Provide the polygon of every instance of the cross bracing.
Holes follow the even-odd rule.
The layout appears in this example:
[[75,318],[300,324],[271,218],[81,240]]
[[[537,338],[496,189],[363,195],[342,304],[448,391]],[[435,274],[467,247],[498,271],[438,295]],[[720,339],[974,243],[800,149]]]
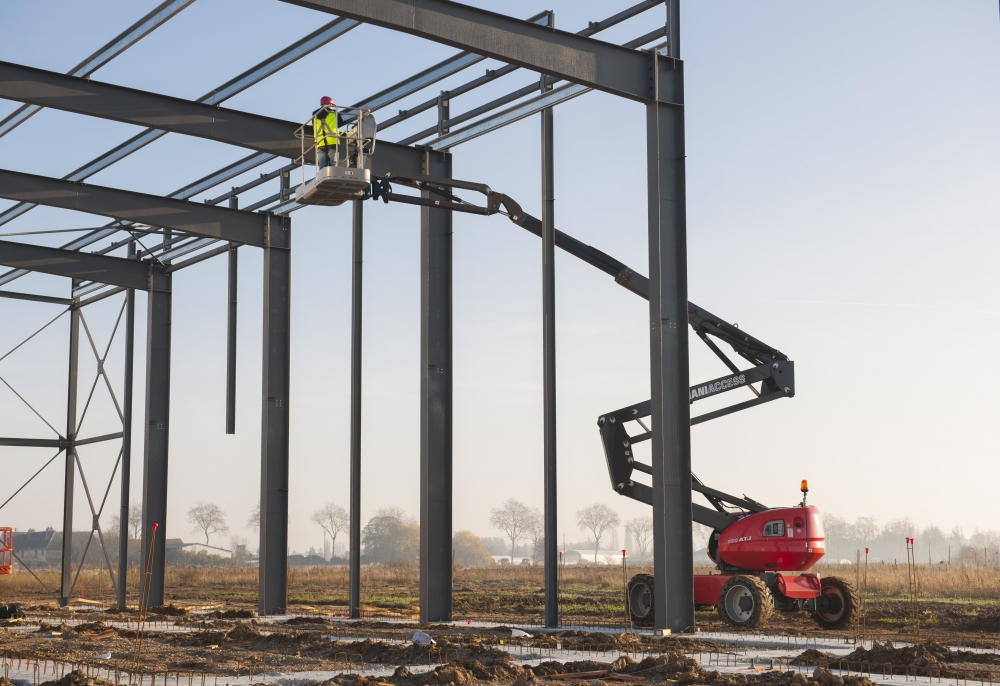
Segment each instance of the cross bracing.
[[[288,382],[291,225],[289,215],[302,207],[295,200],[296,123],[221,106],[223,102],[366,22],[455,47],[459,52],[361,100],[356,106],[378,111],[422,92],[489,58],[507,63],[383,119],[380,131],[422,116],[432,125],[391,142],[381,137],[372,163],[375,174],[398,172],[451,177],[451,149],[540,112],[551,143],[551,108],[597,89],[646,104],[650,152],[650,242],[663,262],[653,261],[648,290],[651,310],[667,326],[653,332],[653,380],[654,510],[670,561],[657,559],[657,599],[668,604],[658,616],[666,628],[690,627],[684,568],[690,490],[674,476],[689,471],[688,425],[686,347],[673,321],[687,317],[683,240],[683,71],[679,56],[678,3],[647,0],[589,24],[576,33],[555,29],[553,13],[543,12],[524,21],[442,0],[341,2],[334,0],[297,0],[293,3],[335,16],[327,24],[195,101],[101,82],[97,63],[62,74],[12,62],[0,63],[0,96],[36,109],[45,107],[147,127],[144,131],[58,180],[7,169],[0,172],[0,195],[17,203],[0,214],[0,225],[7,225],[39,204],[103,215],[112,221],[56,248],[21,237],[0,244],[0,262],[13,268],[0,277],[2,287],[33,271],[62,276],[70,280],[71,360],[77,353],[84,306],[126,293],[125,313],[136,289],[148,292],[143,509],[145,527],[165,519],[169,435],[171,283],[175,271],[226,253],[230,264],[229,367],[235,359],[235,303],[232,294],[240,245],[264,250],[264,409],[261,471],[260,612],[284,612],[288,493]],[[425,282],[422,309],[424,384],[420,395],[423,412],[421,450],[421,616],[430,621],[450,616],[450,504],[451,380],[427,375],[427,368],[450,366],[451,350],[450,266],[451,211],[433,208],[422,211],[423,268],[434,277]],[[83,182],[166,135],[196,136],[244,149],[241,158],[171,194],[159,197]],[[352,612],[357,612],[358,514],[360,371],[352,388]],[[551,151],[548,147],[549,190],[539,230],[545,255],[546,321],[554,318],[552,249],[569,244],[556,238],[551,211]],[[455,112],[462,96],[524,69],[542,73],[528,83],[464,112]],[[353,370],[360,369],[361,207],[355,206]],[[619,46],[591,36],[639,15],[648,23],[639,36]],[[143,559],[154,559],[153,602],[163,601],[162,534],[156,551],[143,544]],[[129,471],[130,398],[114,405],[123,425],[122,469]],[[75,465],[75,406],[67,433],[67,498]],[[547,582],[546,623],[557,622],[553,562]],[[181,8],[165,2],[159,14],[136,25],[149,32]],[[546,488],[554,487],[555,442],[546,442]],[[546,340],[546,388],[554,383],[554,339]],[[73,584],[65,557],[61,598],[67,601]],[[546,497],[547,529],[554,533],[554,505]],[[71,361],[70,406],[75,405],[76,383]],[[264,165],[274,167],[252,180],[246,174]],[[545,558],[552,562],[556,537],[551,535]],[[546,391],[546,413],[554,409],[555,395]],[[49,296],[10,292],[9,297],[29,299]],[[128,503],[127,479],[123,479],[122,508]],[[131,359],[127,371],[126,396],[131,394]],[[234,179],[243,183],[227,190],[220,186]],[[85,482],[89,505],[96,515],[94,500]],[[667,566],[676,578],[666,587]],[[134,336],[129,313],[126,336]],[[673,21],[663,23],[664,5]],[[72,530],[71,510],[63,528]],[[230,377],[227,398],[235,397]]]

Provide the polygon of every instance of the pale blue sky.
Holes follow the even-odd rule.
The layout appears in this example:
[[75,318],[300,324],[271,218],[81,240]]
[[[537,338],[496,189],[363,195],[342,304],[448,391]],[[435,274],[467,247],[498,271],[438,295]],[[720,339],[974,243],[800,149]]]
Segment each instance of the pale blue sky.
[[[693,465],[700,478],[720,489],[779,505],[796,501],[799,478],[810,478],[813,503],[843,516],[912,517],[919,523],[1000,529],[994,501],[1000,470],[996,425],[1000,406],[989,366],[1000,330],[996,260],[1000,173],[1000,27],[996,2],[687,2],[682,9],[682,48],[686,66],[690,299],[785,352],[796,361],[797,396],[693,428]],[[502,218],[455,218],[455,526],[489,536],[488,510],[510,496],[542,505],[540,241]],[[257,498],[259,468],[260,255],[251,248],[241,251],[238,435],[224,436],[225,258],[184,270],[175,280],[169,535],[191,538],[183,513],[198,499],[223,506],[239,535]],[[311,208],[294,213],[291,546],[299,551],[323,541],[308,515],[328,499],[347,506],[349,382],[350,209]],[[649,397],[646,303],[573,257],[558,257],[560,532],[580,540],[572,514],[598,500],[629,518],[649,510],[611,492],[595,422],[599,414]],[[416,208],[369,204],[366,208],[364,516],[383,504],[418,512],[419,220]],[[639,104],[592,92],[556,109],[556,226],[646,273],[645,118]],[[327,21],[329,17],[273,0],[199,0],[95,75],[97,79],[187,98],[198,97]],[[289,119],[305,119],[323,93],[344,104],[359,100],[456,51],[403,35],[364,25],[230,101],[226,106]],[[65,72],[155,5],[152,0],[90,3],[43,0],[0,5],[0,59]],[[46,110],[0,141],[0,167],[60,177],[136,133],[127,125]],[[536,117],[454,149],[454,175],[509,193],[532,213],[539,213],[539,123]],[[247,153],[230,146],[170,135],[90,180],[101,184],[164,195]],[[0,364],[0,373],[58,427],[64,425],[65,319]],[[0,522],[22,528],[60,523],[61,470],[56,462],[0,513]],[[472,4],[522,17],[553,8],[560,28],[575,30],[627,7],[629,2],[481,0]],[[0,355],[58,311],[53,307],[0,299]],[[98,225],[100,218],[42,208],[0,228],[0,232]],[[46,427],[0,386],[0,434],[46,436]],[[5,448],[2,500],[51,455]],[[522,70],[487,89],[453,100],[456,114],[537,78]],[[627,41],[662,24],[665,12],[656,8],[602,35],[607,40]],[[110,447],[81,448],[92,490],[111,469]],[[720,365],[696,338],[692,344],[692,382],[723,374]],[[113,430],[113,409],[98,390],[83,433]],[[142,345],[137,366],[135,492],[141,487]],[[117,300],[86,311],[97,339],[105,341]],[[65,295],[68,281],[33,275],[12,287]],[[390,141],[431,125],[428,115],[385,132]],[[489,61],[440,85],[445,89],[482,73]],[[110,374],[120,384],[121,346],[114,347]],[[88,519],[82,493],[76,511],[81,529]],[[0,117],[17,106],[0,100]],[[137,331],[144,332],[143,295]]]

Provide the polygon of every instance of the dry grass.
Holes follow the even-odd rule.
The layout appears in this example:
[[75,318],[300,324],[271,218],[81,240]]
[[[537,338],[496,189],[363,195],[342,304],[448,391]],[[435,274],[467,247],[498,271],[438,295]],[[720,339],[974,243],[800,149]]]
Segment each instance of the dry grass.
[[[985,600],[1000,601],[1000,566],[990,565],[982,566],[917,565],[916,570],[917,589],[919,598],[927,600]],[[814,570],[826,576],[841,576],[853,582],[870,597],[893,598],[907,598],[909,590],[908,570],[906,564],[869,563],[866,570],[863,563],[860,568],[844,565],[820,565]]]
[[[466,617],[520,613],[532,615],[542,612],[543,585],[542,568],[520,567],[466,568],[456,567],[454,579],[456,617]],[[190,604],[214,602],[253,606],[257,603],[257,568],[219,567],[168,567],[166,575],[167,601]],[[618,566],[567,566],[560,569],[561,608],[569,615],[588,616],[616,615],[620,611],[623,588],[623,572]],[[1000,566],[917,566],[918,593],[921,599],[959,601],[971,600],[1000,602]],[[419,571],[416,565],[372,566],[362,567],[362,601],[365,605],[406,612],[419,603]],[[334,613],[347,605],[348,574],[345,566],[331,567],[294,567],[289,569],[289,601],[291,605],[311,605]],[[813,570],[825,576],[841,576],[855,583],[870,598],[906,600],[909,592],[907,565],[874,563],[867,566],[867,584],[864,566],[821,565]],[[54,600],[29,573],[19,572],[0,579],[0,602],[42,602]],[[78,598],[82,590],[87,599],[111,603],[115,597],[106,571],[84,570],[73,595]],[[39,577],[53,592],[59,589],[59,573],[55,570],[38,572]],[[138,577],[133,571],[128,578],[129,598],[134,601]],[[639,571],[650,572],[647,568],[630,567],[629,576]]]

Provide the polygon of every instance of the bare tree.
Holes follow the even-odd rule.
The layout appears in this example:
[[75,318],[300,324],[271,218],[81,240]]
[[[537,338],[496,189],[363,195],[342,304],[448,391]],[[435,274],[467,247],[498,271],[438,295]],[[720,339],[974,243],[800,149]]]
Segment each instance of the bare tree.
[[644,560],[649,552],[652,541],[653,533],[653,520],[651,516],[633,518],[624,524],[626,529],[631,532],[634,541],[639,550],[639,557]]
[[224,511],[215,504],[203,502],[199,502],[188,511],[188,522],[194,525],[191,532],[201,532],[205,537],[205,545],[209,544],[210,535],[216,533],[228,533],[229,529]]
[[490,519],[492,525],[503,532],[511,543],[511,564],[514,565],[514,552],[517,541],[524,537],[532,517],[532,511],[524,504],[510,497],[500,508],[492,508]]
[[311,520],[325,531],[332,539],[332,549],[335,556],[335,545],[337,534],[348,530],[350,523],[350,518],[348,512],[343,508],[332,502],[329,502],[311,515]]
[[532,557],[533,563],[537,565],[539,550],[544,544],[544,536],[545,532],[544,523],[544,518],[541,512],[538,508],[530,508],[527,521],[524,526],[525,535],[531,543]]
[[132,500],[129,506],[128,515],[128,526],[129,538],[134,540],[141,538],[142,528],[142,507],[139,502]]
[[252,529],[255,531],[259,531],[260,527],[260,502],[258,501],[255,505],[247,521],[247,527]]
[[601,536],[609,529],[619,525],[619,517],[612,509],[602,503],[596,503],[591,506],[577,512],[577,521],[579,528],[590,531],[595,539],[595,550],[594,561],[596,565]]
[[868,546],[876,539],[880,532],[880,528],[875,518],[871,517],[859,516],[856,521],[855,526],[855,532],[863,546]]

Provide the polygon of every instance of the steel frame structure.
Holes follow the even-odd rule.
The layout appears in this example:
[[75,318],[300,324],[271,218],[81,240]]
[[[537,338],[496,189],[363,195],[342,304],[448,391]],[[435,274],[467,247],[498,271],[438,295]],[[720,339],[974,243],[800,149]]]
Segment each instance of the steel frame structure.
[[[298,124],[221,107],[222,102],[365,22],[459,48],[458,53],[356,104],[378,111],[491,57],[507,64],[382,121],[380,132],[425,112],[436,113],[436,124],[396,143],[380,140],[372,175],[400,172],[450,178],[454,147],[537,113],[541,117],[544,418],[543,438],[546,534],[545,623],[558,626],[556,505],[554,249],[579,242],[554,228],[553,106],[596,89],[646,104],[650,280],[617,274],[623,287],[648,293],[651,353],[651,418],[657,628],[684,631],[694,625],[691,535],[690,419],[688,385],[683,63],[680,59],[679,0],[646,0],[574,33],[555,29],[551,11],[522,20],[444,0],[282,0],[336,16],[331,22],[197,100],[190,101],[102,83],[89,77],[100,65],[194,0],[173,0],[164,3],[107,47],[66,75],[0,62],[0,96],[26,104],[0,124],[0,137],[42,106],[149,127],[143,132],[59,180],[0,169],[0,196],[20,202],[0,214],[0,226],[42,204],[106,215],[113,221],[57,248],[0,241],[1,287],[32,271],[72,278],[70,299],[0,291],[0,296],[68,305],[76,323],[86,305],[125,291],[127,353],[122,437],[128,447],[131,430],[131,347],[135,290],[148,291],[146,414],[143,481],[143,532],[155,522],[166,525],[169,418],[171,282],[175,271],[221,254],[229,256],[226,432],[235,432],[236,290],[238,247],[248,245],[264,250],[264,332],[259,613],[283,613],[286,605],[291,220],[287,216],[298,209],[288,163],[200,204],[188,200],[263,164],[299,156]],[[451,209],[424,207],[421,211],[421,621],[437,621],[451,618],[452,416]],[[81,184],[87,178],[168,133],[202,137],[251,150],[251,154],[165,197]],[[363,207],[357,200],[353,216],[352,295],[350,613],[359,617],[361,438],[362,277]],[[521,68],[536,71],[541,78],[479,107],[453,115],[454,99]],[[646,10],[666,5],[667,22],[620,47],[591,37]],[[163,602],[164,531],[151,552],[143,535],[143,561],[153,555],[152,604]],[[79,441],[71,418],[62,447],[67,451],[64,534],[72,533],[71,453]],[[240,209],[240,194],[277,179],[278,192]],[[70,418],[74,417],[78,334],[73,323],[70,344]],[[121,519],[127,522],[129,454],[123,447]],[[60,597],[67,602],[73,589],[65,574]],[[119,603],[125,604],[124,583],[117,583]],[[72,562],[68,548],[63,557],[64,573]],[[127,248],[127,258],[108,255]],[[80,250],[100,244],[94,253]]]

